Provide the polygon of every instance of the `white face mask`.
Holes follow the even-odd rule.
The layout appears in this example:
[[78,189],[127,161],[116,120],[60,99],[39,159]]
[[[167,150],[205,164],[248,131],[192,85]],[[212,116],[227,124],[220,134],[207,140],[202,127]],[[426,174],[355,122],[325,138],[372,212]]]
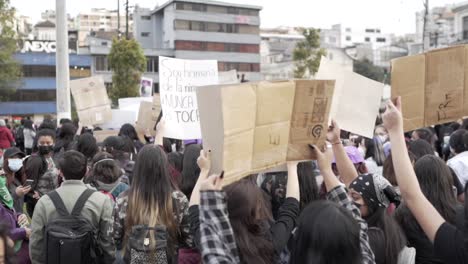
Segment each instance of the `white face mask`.
[[14,158],[16,159],[8,159],[8,165],[9,169],[13,172],[17,172],[18,171],[22,168],[23,164],[22,159],[18,159]]
[[388,136],[386,135],[379,135],[378,137],[382,144],[386,142],[388,138]]

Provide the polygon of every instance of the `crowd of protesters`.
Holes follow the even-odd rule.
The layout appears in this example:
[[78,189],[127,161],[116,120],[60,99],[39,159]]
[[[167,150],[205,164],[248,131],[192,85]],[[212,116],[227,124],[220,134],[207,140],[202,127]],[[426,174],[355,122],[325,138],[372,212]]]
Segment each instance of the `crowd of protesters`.
[[390,264],[468,263],[468,208],[465,204],[468,178],[468,121],[464,120],[404,133],[400,99],[396,99],[377,120],[374,138],[369,139],[340,130],[339,124],[333,121],[328,131],[326,145],[310,145],[310,152],[317,160],[287,163],[287,171],[255,174],[223,187],[224,174],[210,175],[212,152],[197,141],[181,141],[164,138],[165,122],[159,122],[155,136],[139,134],[131,124],[124,124],[117,135],[98,142],[92,133],[100,128],[84,128],[64,118],[57,128],[51,119],[37,124],[27,118],[18,122],[0,120],[0,256],[1,263],[245,263]]

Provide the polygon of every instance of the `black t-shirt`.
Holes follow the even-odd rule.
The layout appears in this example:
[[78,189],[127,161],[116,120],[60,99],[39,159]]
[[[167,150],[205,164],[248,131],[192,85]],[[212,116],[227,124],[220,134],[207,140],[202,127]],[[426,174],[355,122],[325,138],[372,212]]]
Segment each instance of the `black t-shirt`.
[[435,254],[447,264],[464,264],[468,263],[468,255],[464,245],[463,232],[459,230],[454,226],[446,222],[438,229],[435,237],[434,244]]

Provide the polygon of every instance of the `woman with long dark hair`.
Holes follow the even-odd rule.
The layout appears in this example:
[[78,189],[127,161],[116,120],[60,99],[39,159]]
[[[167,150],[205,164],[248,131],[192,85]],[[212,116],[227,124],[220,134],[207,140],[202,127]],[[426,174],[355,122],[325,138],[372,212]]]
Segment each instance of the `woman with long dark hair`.
[[333,120],[332,125],[332,130],[330,138],[336,159],[336,164],[340,172],[341,179],[350,190],[351,197],[359,208],[362,216],[366,221],[369,226],[369,232],[370,244],[375,254],[376,263],[389,264],[397,264],[400,253],[405,250],[406,240],[403,233],[393,217],[387,214],[386,209],[390,204],[391,200],[395,199],[396,193],[391,185],[386,179],[379,175],[365,174],[359,175],[352,162],[349,158],[339,138],[340,130],[337,123]]
[[[238,181],[223,188],[226,193],[227,205],[227,209],[239,254],[241,263],[257,263],[262,264],[273,263],[279,259],[281,254],[286,248],[299,213],[299,205],[300,195],[297,171],[297,162],[288,162],[288,180],[286,190],[286,200],[280,208],[276,221],[273,220],[262,190],[258,187],[253,179],[247,178]],[[190,202],[190,214],[192,234],[195,236],[195,242],[201,252],[204,246],[200,243],[199,232],[200,225],[199,222],[200,182],[207,178],[210,168],[210,161],[207,161],[208,154],[202,151],[198,164],[201,170],[200,176],[194,189],[192,195]]]
[[200,174],[200,169],[197,164],[197,160],[200,154],[201,149],[202,149],[201,145],[196,144],[192,144],[187,146],[184,152],[183,159],[182,167],[183,169],[181,175],[180,184],[180,188],[182,192],[186,195],[188,199],[190,199],[193,189],[197,181]]
[[449,219],[445,219],[433,204],[429,200],[421,189],[419,182],[408,155],[406,151],[406,146],[403,134],[403,119],[401,111],[401,99],[399,96],[396,101],[396,106],[390,100],[387,105],[387,110],[383,116],[384,125],[388,129],[392,146],[394,168],[398,184],[404,201],[428,238],[434,245],[434,255],[445,263],[455,264],[468,263],[468,207],[465,203],[465,216],[463,227],[458,228],[449,222]]
[[127,124],[122,125],[118,135],[124,138],[128,138],[130,143],[133,146],[135,155],[139,152],[144,145],[140,140],[136,131],[135,127],[132,125],[127,123]]
[[[172,184],[168,170],[168,164],[166,156],[164,152],[159,146],[151,145],[146,145],[140,152],[137,159],[134,170],[132,184],[129,190],[121,195],[116,201],[114,217],[114,240],[118,250],[124,249],[124,259],[128,264],[131,260],[131,253],[132,245],[130,239],[133,235],[134,227],[142,225],[151,228],[155,228],[159,227],[166,229],[167,241],[167,261],[170,263],[176,262],[177,252],[179,248],[191,247],[192,241],[189,231],[188,218],[188,199]],[[147,252],[148,256],[139,256],[145,259],[146,257],[157,258],[157,252]],[[149,245],[155,245],[156,242],[154,236],[150,236],[148,241]]]
[[[452,189],[452,176],[449,168],[441,159],[433,155],[426,155],[418,160],[415,165],[415,170],[422,192],[429,201],[437,210],[447,222],[456,225],[456,212],[457,202]],[[408,207],[404,202],[396,211],[395,215],[397,220],[400,224],[406,235],[410,246],[416,248],[416,263],[444,263],[434,255],[434,248]]]
[[54,154],[58,154],[72,149],[73,145],[72,144],[75,138],[77,128],[72,124],[74,123],[64,123],[61,127],[58,134],[54,148]]

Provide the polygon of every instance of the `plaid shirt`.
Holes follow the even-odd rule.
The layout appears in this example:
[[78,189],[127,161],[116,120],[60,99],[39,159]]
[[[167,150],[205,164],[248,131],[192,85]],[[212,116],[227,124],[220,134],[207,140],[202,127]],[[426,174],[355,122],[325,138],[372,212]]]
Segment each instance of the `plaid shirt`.
[[201,245],[201,250],[203,262],[208,264],[223,263],[240,263],[240,260],[233,231],[229,219],[225,197],[225,193],[221,191],[201,191],[200,213],[199,217],[200,223]]
[[369,240],[367,230],[368,232],[368,226],[365,220],[361,218],[360,210],[355,206],[353,202],[349,197],[346,189],[344,186],[340,185],[328,192],[327,197],[328,200],[333,201],[337,203],[351,212],[354,218],[358,223],[360,227],[360,245],[363,259],[362,264],[375,264],[375,258],[372,250],[369,244]]

